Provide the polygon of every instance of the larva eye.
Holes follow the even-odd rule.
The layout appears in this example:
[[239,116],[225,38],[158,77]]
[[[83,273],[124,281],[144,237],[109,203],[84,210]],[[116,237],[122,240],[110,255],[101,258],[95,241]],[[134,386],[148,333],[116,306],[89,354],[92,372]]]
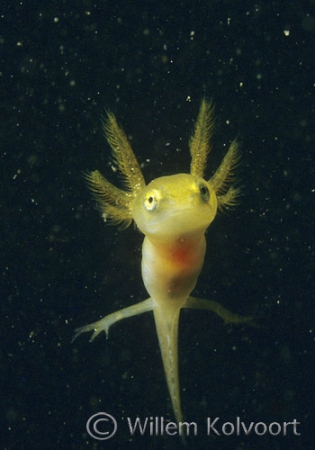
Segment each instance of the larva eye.
[[156,189],[152,189],[151,191],[147,192],[143,204],[145,209],[150,212],[151,211],[153,211],[157,206],[159,202],[161,196],[160,193],[161,192]]
[[209,189],[205,184],[201,184],[199,187],[199,190],[201,198],[203,201],[208,202],[210,198],[210,194]]

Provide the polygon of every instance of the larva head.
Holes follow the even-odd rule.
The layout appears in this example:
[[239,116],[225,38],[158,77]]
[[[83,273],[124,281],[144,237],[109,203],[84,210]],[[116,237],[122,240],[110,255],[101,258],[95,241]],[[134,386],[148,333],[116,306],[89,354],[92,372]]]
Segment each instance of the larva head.
[[214,189],[202,178],[188,174],[179,174],[175,175],[157,178],[140,191],[133,203],[132,210],[132,215],[138,227],[144,234],[153,238],[164,240],[175,239],[188,235],[204,233],[215,217],[217,210],[217,198]]

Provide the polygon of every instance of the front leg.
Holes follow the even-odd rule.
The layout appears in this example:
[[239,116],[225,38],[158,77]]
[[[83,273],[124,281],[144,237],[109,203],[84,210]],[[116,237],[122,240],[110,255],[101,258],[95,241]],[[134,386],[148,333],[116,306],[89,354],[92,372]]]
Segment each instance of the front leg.
[[233,313],[221,305],[217,302],[212,300],[203,299],[199,298],[189,297],[183,307],[183,308],[200,309],[209,310],[217,314],[227,323],[249,323],[253,322],[254,318],[253,316],[246,316],[244,317]]
[[105,332],[107,337],[108,337],[109,328],[115,323],[123,319],[147,312],[153,310],[155,304],[151,298],[149,299],[122,309],[108,315],[96,322],[76,329],[72,342],[81,334],[85,332],[94,331],[89,341],[91,342],[103,331]]

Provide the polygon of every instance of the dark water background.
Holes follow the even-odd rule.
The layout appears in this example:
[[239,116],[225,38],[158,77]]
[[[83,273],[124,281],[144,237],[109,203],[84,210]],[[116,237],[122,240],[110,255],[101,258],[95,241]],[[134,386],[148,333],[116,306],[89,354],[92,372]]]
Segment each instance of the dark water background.
[[[189,170],[188,142],[202,97],[214,100],[216,107],[216,131],[209,177],[235,135],[242,143],[242,202],[234,211],[219,216],[208,232],[208,253],[195,295],[217,300],[236,312],[260,316],[261,328],[223,326],[219,318],[209,313],[189,311],[182,314],[180,329],[180,373],[184,416],[198,424],[198,435],[191,437],[187,448],[222,450],[310,450],[314,448],[314,278],[315,10],[315,1],[78,1],[3,1],[0,8],[1,172],[1,283],[0,448],[9,450],[64,449],[180,449],[179,437],[129,436],[126,418],[160,416],[173,419],[152,316],[148,314],[119,323],[111,330],[109,341],[102,335],[91,345],[86,334],[70,345],[74,329],[113,311],[147,297],[140,275],[141,235],[131,227],[122,232],[102,224],[82,177],[82,170],[98,169],[114,180],[109,164],[109,151],[99,122],[105,107],[112,109],[125,128],[148,181],[162,175]],[[298,421],[300,436],[230,436],[206,437],[205,418],[221,417],[221,422],[233,421],[238,416],[247,423]],[[118,430],[115,437],[102,443],[91,438],[84,427],[89,416],[104,410],[117,418]]]

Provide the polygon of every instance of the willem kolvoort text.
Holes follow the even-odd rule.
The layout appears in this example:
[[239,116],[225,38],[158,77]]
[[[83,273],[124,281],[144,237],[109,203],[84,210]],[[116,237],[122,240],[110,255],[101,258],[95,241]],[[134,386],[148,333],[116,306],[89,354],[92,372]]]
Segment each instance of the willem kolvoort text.
[[267,434],[273,436],[286,436],[290,434],[298,436],[301,434],[298,430],[300,423],[295,419],[289,422],[273,422],[269,423],[261,422],[243,422],[240,417],[236,417],[234,421],[230,421],[222,422],[220,417],[210,418],[209,416],[206,420],[206,424],[202,426],[198,426],[196,422],[182,422],[176,423],[162,417],[149,417],[142,419],[138,417],[135,420],[128,417],[127,422],[131,436],[136,434],[157,436],[168,435],[188,435],[196,436],[202,427],[202,434],[221,436],[246,436],[253,435],[262,436]]

